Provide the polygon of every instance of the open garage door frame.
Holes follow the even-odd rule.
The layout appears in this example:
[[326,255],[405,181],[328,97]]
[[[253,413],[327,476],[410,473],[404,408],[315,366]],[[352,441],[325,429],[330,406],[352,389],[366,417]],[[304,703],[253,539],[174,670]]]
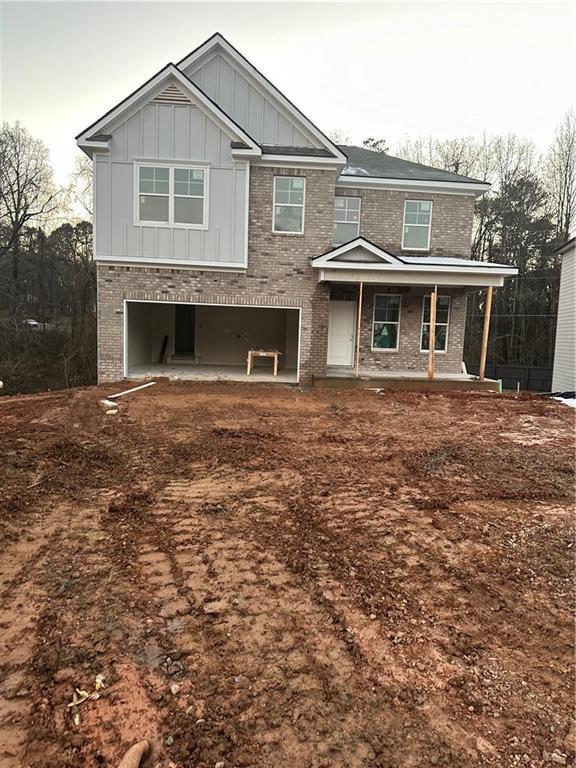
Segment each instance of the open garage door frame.
[[217,307],[231,307],[270,310],[286,310],[298,312],[297,364],[296,371],[296,383],[300,383],[300,356],[302,313],[302,308],[298,307],[282,305],[274,305],[227,303],[205,302],[200,301],[194,302],[150,300],[142,299],[123,299],[123,374],[124,378],[129,378],[128,350],[128,304],[144,304],[200,306]]

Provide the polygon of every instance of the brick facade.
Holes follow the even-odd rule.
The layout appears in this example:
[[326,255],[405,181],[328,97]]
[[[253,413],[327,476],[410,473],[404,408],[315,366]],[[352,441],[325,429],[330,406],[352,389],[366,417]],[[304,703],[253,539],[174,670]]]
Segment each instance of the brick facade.
[[[290,169],[252,167],[250,179],[250,202],[248,268],[243,272],[99,263],[97,271],[98,289],[98,360],[99,382],[115,381],[123,378],[124,299],[156,301],[295,307],[301,308],[300,364],[301,382],[308,383],[313,375],[325,372],[327,355],[329,284],[317,284],[317,276],[310,266],[310,259],[332,248],[332,222],[336,175],[334,170]],[[434,203],[430,254],[469,257],[473,199],[459,195],[421,195],[396,191],[363,190],[361,234],[380,245],[400,252],[404,199],[431,199]],[[361,337],[361,368],[426,371],[427,357],[419,350],[423,289],[394,289],[403,292],[400,347],[398,352],[370,352],[373,293],[389,290],[366,286]],[[273,179],[275,175],[306,176],[305,230],[303,236],[272,233]],[[448,354],[437,356],[437,370],[444,372],[459,372],[461,363],[465,318],[465,294],[454,292],[451,311]],[[337,194],[346,194],[347,190],[338,187]],[[354,189],[349,194],[358,195],[360,190]]]
[[[427,371],[428,353],[420,351],[424,294],[430,294],[430,290],[419,287],[395,286],[383,286],[364,284],[360,333],[360,369],[370,371],[412,371],[422,373]],[[435,370],[439,373],[460,373],[462,363],[466,314],[466,293],[459,289],[443,288],[439,287],[439,296],[451,296],[448,330],[447,352],[435,354]],[[401,295],[401,302],[398,350],[372,350],[374,295],[387,293]],[[357,301],[358,291],[357,286],[346,286],[332,285],[330,295],[331,299]]]
[[[336,172],[329,170],[286,170],[258,167],[251,170],[248,268],[244,273],[181,268],[109,265],[98,263],[98,360],[99,382],[114,381],[123,378],[124,299],[295,307],[301,308],[300,367],[302,382],[310,381],[312,374],[322,372],[326,366],[329,286],[316,283],[316,276],[310,266],[310,258],[332,247],[332,215]],[[305,232],[302,236],[272,233],[273,180],[275,175],[306,176]]]
[[[340,196],[362,197],[361,212],[360,235],[373,242],[381,247],[399,255],[431,255],[470,258],[474,204],[474,196],[470,195],[418,193],[376,189],[362,189],[337,186],[336,194]],[[402,241],[404,206],[405,200],[427,200],[433,202],[430,247],[428,251],[402,251]]]

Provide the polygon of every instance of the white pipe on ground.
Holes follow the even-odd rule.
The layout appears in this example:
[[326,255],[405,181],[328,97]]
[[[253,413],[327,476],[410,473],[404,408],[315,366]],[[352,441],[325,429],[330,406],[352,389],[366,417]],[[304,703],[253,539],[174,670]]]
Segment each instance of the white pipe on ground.
[[138,391],[142,389],[147,388],[156,384],[157,382],[153,381],[130,389],[125,391],[108,396],[107,399],[110,400]]

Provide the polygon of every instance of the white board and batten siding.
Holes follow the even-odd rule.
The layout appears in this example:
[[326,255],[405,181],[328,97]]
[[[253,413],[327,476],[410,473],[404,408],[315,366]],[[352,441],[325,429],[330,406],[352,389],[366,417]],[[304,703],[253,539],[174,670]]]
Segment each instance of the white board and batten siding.
[[[203,265],[245,266],[247,254],[248,163],[234,160],[231,153],[231,138],[197,106],[167,89],[132,115],[112,131],[110,153],[95,153],[94,160],[95,252],[97,258],[176,262],[180,261]],[[135,222],[135,165],[137,161],[192,164],[196,163],[209,169],[208,229],[178,228],[166,226],[141,226]]]
[[214,101],[237,123],[242,126],[255,141],[262,144],[288,146],[317,147],[321,146],[295,124],[293,119],[259,87],[242,73],[225,54],[219,52],[202,58],[183,70],[186,75]]
[[573,242],[571,246],[562,255],[561,273],[559,295],[552,387],[553,392],[576,391],[576,249]]

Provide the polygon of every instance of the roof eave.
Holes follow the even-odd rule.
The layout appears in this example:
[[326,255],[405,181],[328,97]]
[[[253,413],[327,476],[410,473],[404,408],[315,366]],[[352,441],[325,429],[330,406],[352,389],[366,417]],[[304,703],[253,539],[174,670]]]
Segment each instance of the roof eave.
[[447,181],[424,179],[408,179],[388,177],[365,176],[340,174],[335,185],[342,186],[374,187],[411,190],[417,191],[421,190],[431,192],[435,191],[480,196],[489,190],[491,186],[488,182],[471,182]]

